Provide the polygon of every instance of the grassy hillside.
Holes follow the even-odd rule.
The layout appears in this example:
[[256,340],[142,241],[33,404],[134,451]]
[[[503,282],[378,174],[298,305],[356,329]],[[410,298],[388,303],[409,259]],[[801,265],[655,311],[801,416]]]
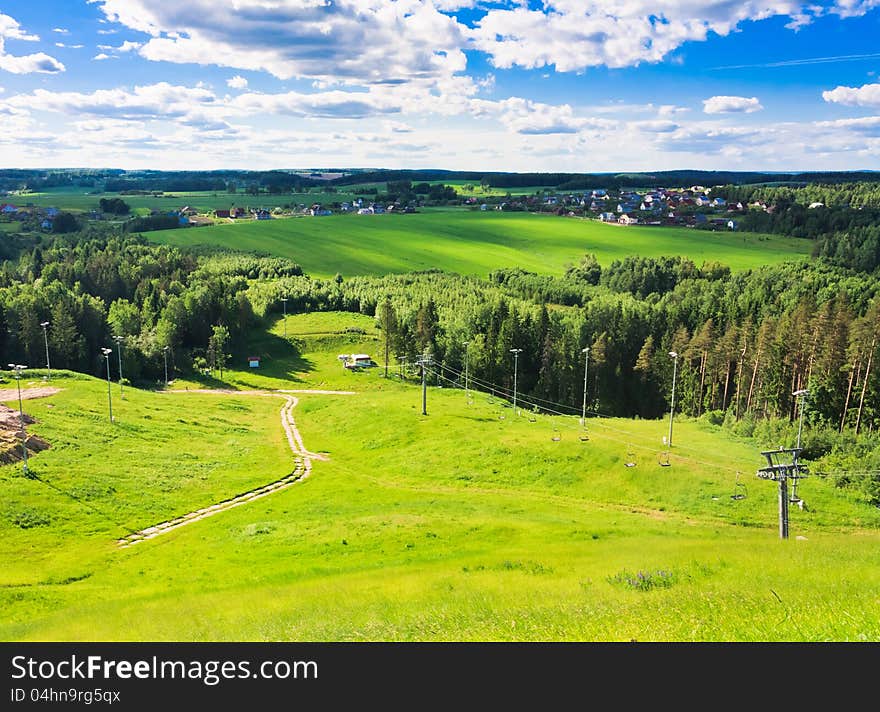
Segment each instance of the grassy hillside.
[[[355,391],[354,395],[301,394],[293,413],[308,450],[323,454],[308,479],[286,490],[127,549],[116,549],[112,540],[125,531],[220,499],[283,474],[289,462],[278,417],[279,400],[241,395],[127,392],[115,427],[106,420],[106,383],[83,377],[61,379],[62,393],[25,405],[40,421],[32,428],[54,445],[31,460],[41,481],[23,479],[16,464],[0,468],[3,507],[0,538],[0,639],[74,640],[877,640],[880,636],[876,591],[880,582],[880,513],[817,478],[806,479],[799,490],[809,508],[792,512],[792,540],[777,540],[775,486],[753,477],[760,460],[755,447],[698,422],[678,422],[671,468],[657,466],[665,421],[590,420],[588,441],[581,441],[577,420],[521,416],[480,394],[469,405],[462,390],[430,388],[426,417],[422,417],[420,388],[373,372],[348,373],[336,361],[337,353],[377,350],[371,320],[360,315],[293,315],[264,335],[255,335],[250,346],[265,358],[259,373],[233,365],[226,384],[235,387],[333,388]],[[738,471],[747,486],[747,499],[732,500]]]
[[428,211],[414,215],[340,216],[278,220],[149,233],[149,240],[182,246],[205,244],[240,250],[253,250],[290,258],[301,264],[306,272],[317,276],[379,274],[436,268],[463,274],[485,275],[493,269],[518,266],[539,273],[558,274],[588,251],[595,253],[602,265],[629,255],[655,256],[682,255],[700,265],[704,260],[719,261],[737,270],[808,256],[812,244],[806,240],[754,234],[698,231],[682,228],[625,227],[600,224],[594,221],[525,214],[450,210],[439,213]]

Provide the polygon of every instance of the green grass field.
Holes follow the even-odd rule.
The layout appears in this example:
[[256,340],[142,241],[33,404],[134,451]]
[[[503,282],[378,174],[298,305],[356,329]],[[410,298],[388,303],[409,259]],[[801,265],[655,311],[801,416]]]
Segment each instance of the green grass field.
[[[469,405],[462,390],[431,387],[426,418],[420,415],[421,389],[378,372],[349,373],[338,365],[337,353],[378,350],[371,318],[355,315],[292,315],[263,335],[248,344],[265,359],[258,373],[233,363],[223,385],[235,388],[328,388],[355,391],[354,395],[301,394],[293,413],[307,448],[330,459],[313,461],[312,476],[288,489],[124,550],[113,541],[126,532],[214,502],[286,474],[290,466],[275,398],[185,393],[197,383],[176,380],[177,394],[128,390],[124,401],[114,401],[115,426],[107,422],[106,382],[81,376],[56,379],[63,392],[25,404],[39,422],[30,427],[53,445],[30,461],[40,480],[22,478],[20,464],[0,466],[0,559],[0,640],[757,640],[879,640],[880,512],[818,478],[805,479],[798,491],[810,506],[792,511],[791,540],[777,538],[775,485],[753,477],[760,462],[756,447],[699,422],[678,421],[671,468],[657,466],[665,421],[590,420],[588,442],[580,441],[577,419],[519,417],[481,393]],[[738,470],[747,486],[747,499],[732,500]]]
[[683,228],[626,227],[607,225],[588,220],[526,214],[458,210],[404,215],[346,215],[317,218],[300,218],[148,233],[149,240],[178,246],[211,245],[238,250],[259,251],[296,260],[308,274],[317,276],[381,274],[437,268],[462,274],[486,275],[493,269],[516,266],[539,273],[560,274],[586,252],[594,252],[602,265],[629,255],[655,256],[678,255],[690,258],[698,265],[706,260],[719,261],[737,270],[808,256],[812,243],[794,238],[741,233],[696,231]]
[[39,207],[56,207],[60,209],[82,212],[98,209],[100,198],[120,197],[131,206],[134,213],[149,214],[150,210],[170,211],[189,206],[201,212],[208,212],[218,209],[227,209],[233,206],[270,209],[287,205],[339,202],[353,199],[355,194],[346,192],[344,187],[339,193],[329,193],[315,189],[307,193],[251,196],[240,192],[233,194],[222,192],[182,192],[168,193],[160,196],[142,195],[120,195],[116,193],[104,193],[92,196],[84,189],[59,189],[13,197],[9,200],[17,205],[32,204]]

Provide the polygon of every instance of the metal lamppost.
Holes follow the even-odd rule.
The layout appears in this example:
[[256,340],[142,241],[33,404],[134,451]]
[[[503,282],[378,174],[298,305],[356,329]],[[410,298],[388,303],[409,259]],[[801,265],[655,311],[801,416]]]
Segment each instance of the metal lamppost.
[[44,331],[44,336],[46,355],[47,380],[51,380],[51,372],[49,354],[48,340],[47,333],[47,328],[50,324],[49,320],[40,324]]
[[515,361],[514,378],[513,403],[514,414],[516,414],[517,390],[518,355],[523,351],[519,347],[514,349],[510,349],[510,352],[514,354]]
[[110,421],[113,422],[112,405],[111,384],[109,362],[109,356],[112,352],[112,349],[104,347],[101,350],[106,362],[108,391],[108,404]]
[[797,448],[800,449],[802,444],[802,435],[804,411],[806,398],[809,396],[809,390],[807,389],[796,390],[792,395],[796,398],[800,398],[800,404],[799,423],[797,439]]
[[168,386],[168,371],[167,356],[169,349],[168,345],[163,348],[164,367],[165,371],[165,385]]
[[11,369],[13,369],[17,383],[20,409],[20,425],[22,436],[23,471],[26,476],[28,473],[27,437],[26,437],[20,382],[21,376],[21,372],[28,367],[16,364],[8,364]]
[[123,395],[123,382],[122,359],[122,346],[124,342],[124,336],[115,336],[113,337],[116,342],[118,347],[117,352],[118,356],[119,378],[120,392],[121,398]]
[[[804,413],[806,400],[809,396],[809,389],[801,389],[796,391],[792,394],[796,399],[800,397],[800,405],[799,422],[797,440],[797,454],[799,457],[802,447],[802,436]],[[791,501],[798,502],[797,489],[798,479],[794,477],[792,486]]]
[[284,317],[283,315],[284,331],[284,338],[287,339],[287,335],[286,312],[286,305],[288,300],[287,296],[281,299],[283,306],[283,311]]
[[673,358],[674,365],[672,387],[669,429],[667,445],[668,449],[672,447],[672,434],[675,399],[675,390],[677,371],[677,362],[678,354],[674,351],[670,351],[668,355]]
[[582,411],[581,426],[585,424],[587,400],[587,384],[588,364],[590,347],[585,347],[582,351],[585,355],[584,385],[583,390],[583,400]]
[[469,387],[469,348],[470,342],[465,342],[465,383],[466,397],[468,401],[470,400]]

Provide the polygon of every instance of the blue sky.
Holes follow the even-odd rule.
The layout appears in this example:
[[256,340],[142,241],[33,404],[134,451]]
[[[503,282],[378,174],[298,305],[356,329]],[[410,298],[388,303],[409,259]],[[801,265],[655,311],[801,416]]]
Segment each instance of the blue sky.
[[495,0],[28,0],[0,0],[0,165],[7,167],[102,167],[167,169],[369,167],[531,171],[625,171],[688,168],[743,170],[880,170],[880,0],[836,0],[820,3],[791,0]]

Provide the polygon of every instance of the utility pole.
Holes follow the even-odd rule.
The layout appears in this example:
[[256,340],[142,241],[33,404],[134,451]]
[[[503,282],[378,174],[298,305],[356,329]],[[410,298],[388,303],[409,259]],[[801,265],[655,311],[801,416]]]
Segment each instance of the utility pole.
[[[758,470],[756,474],[760,479],[774,480],[779,483],[778,501],[779,509],[779,535],[781,539],[789,539],[789,511],[788,480],[791,479],[794,483],[806,476],[808,468],[797,461],[801,452],[801,448],[779,448],[778,450],[766,451],[762,452],[768,462],[768,466]],[[780,462],[780,458],[786,455],[791,455],[791,463]]]
[[286,306],[288,299],[287,297],[283,297],[281,300],[283,304],[283,314],[284,338],[287,339],[287,334],[286,311]]
[[[809,389],[801,389],[796,391],[792,394],[796,399],[800,398],[799,426],[798,427],[797,444],[796,446],[799,452],[802,450],[802,436],[804,412],[806,400],[809,395]],[[792,484],[791,501],[796,502],[798,501],[797,492],[797,479],[795,479]]]
[[100,350],[105,358],[107,371],[108,397],[109,416],[111,423],[113,422],[112,405],[111,384],[109,362],[109,355],[112,353],[112,349],[104,347]]
[[118,347],[117,351],[118,357],[119,378],[120,392],[120,396],[123,397],[123,383],[122,360],[122,345],[124,341],[124,336],[115,336],[113,337],[116,342]]
[[515,361],[514,376],[513,404],[514,414],[516,416],[517,388],[518,357],[523,350],[519,348],[514,348],[509,351],[514,354]]
[[50,324],[49,320],[44,322],[41,322],[40,326],[43,328],[45,345],[46,357],[47,376],[47,380],[51,381],[51,372],[49,354],[48,340],[47,333],[47,328]]
[[401,354],[396,354],[396,358],[398,362],[398,374],[399,378],[403,379],[404,372],[403,371],[403,365],[406,359],[406,356]]
[[583,400],[581,424],[583,427],[585,424],[587,401],[587,383],[588,363],[590,347],[585,347],[582,351],[585,355],[584,383],[583,394]]
[[21,376],[21,372],[27,368],[25,365],[8,364],[11,369],[13,369],[18,389],[18,394],[20,410],[20,425],[22,437],[23,475],[28,476],[28,463],[27,440],[24,417],[20,382]]
[[168,371],[167,356],[169,349],[168,345],[163,348],[164,365],[165,375],[165,385],[168,386]]
[[675,402],[675,391],[677,371],[677,363],[678,353],[670,350],[669,355],[673,358],[674,366],[671,399],[669,429],[667,443],[668,448],[672,448],[672,437],[673,421]]
[[431,362],[431,358],[426,352],[416,363],[420,366],[421,370],[422,396],[422,415],[427,416],[427,382],[426,377],[427,371],[427,367]]

